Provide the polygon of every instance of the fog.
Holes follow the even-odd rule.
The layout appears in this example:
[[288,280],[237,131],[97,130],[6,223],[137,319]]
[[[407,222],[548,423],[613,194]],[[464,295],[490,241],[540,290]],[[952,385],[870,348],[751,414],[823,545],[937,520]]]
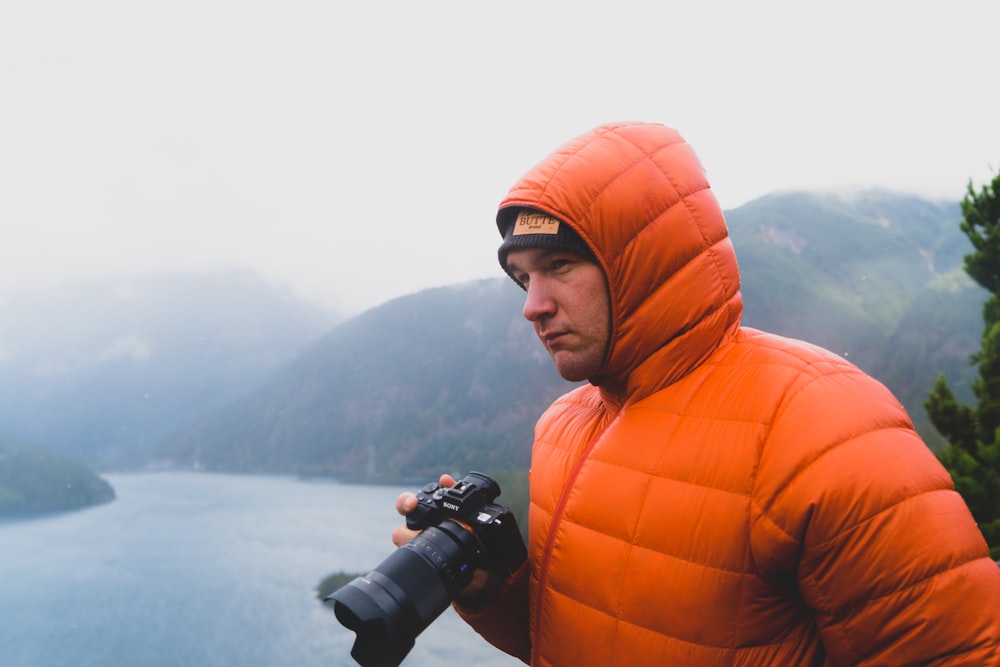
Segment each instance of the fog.
[[494,215],[497,202],[520,175],[562,142],[605,121],[651,120],[679,128],[702,158],[716,194],[726,209],[779,190],[878,187],[958,201],[970,179],[982,185],[994,176],[1000,160],[999,92],[993,81],[999,5],[990,0],[932,4],[848,1],[821,7],[796,3],[527,2],[338,3],[304,0],[277,3],[212,0],[138,3],[7,0],[0,9],[0,225],[0,295],[87,278],[212,268],[247,268],[309,300],[350,314],[425,287],[497,275]]

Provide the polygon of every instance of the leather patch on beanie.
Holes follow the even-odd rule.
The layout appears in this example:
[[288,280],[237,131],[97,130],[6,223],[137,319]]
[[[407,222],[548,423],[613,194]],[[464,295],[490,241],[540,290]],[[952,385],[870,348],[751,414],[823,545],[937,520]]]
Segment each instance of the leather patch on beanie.
[[522,210],[518,214],[514,224],[512,235],[516,236],[528,234],[532,234],[555,235],[559,233],[560,221],[557,219],[542,213],[536,211]]

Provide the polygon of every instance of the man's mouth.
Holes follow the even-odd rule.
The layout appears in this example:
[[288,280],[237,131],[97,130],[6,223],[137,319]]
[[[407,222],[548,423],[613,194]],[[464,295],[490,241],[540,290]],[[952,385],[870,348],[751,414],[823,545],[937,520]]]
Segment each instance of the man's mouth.
[[564,337],[568,332],[548,332],[541,335],[541,337],[543,342],[547,347],[551,347]]

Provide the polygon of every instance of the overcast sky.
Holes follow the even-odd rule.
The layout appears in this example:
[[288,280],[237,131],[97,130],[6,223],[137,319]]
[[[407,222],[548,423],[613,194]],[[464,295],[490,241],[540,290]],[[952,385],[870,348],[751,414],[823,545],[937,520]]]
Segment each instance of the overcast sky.
[[1000,2],[989,0],[934,2],[809,2],[457,1],[222,0],[3,0],[0,7],[0,293],[75,280],[166,270],[247,266],[319,303],[354,312],[426,287],[497,275],[494,207],[518,177],[562,142],[608,120],[649,120],[677,127],[700,155],[717,196],[727,210],[776,190],[876,186],[958,202],[968,181],[986,184],[1000,168],[1000,94],[997,78]]

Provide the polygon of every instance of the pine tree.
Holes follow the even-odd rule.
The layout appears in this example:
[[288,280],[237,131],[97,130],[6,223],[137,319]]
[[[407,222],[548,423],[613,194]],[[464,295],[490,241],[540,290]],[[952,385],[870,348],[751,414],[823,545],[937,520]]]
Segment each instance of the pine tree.
[[972,387],[978,406],[959,405],[943,374],[938,377],[925,405],[931,421],[949,444],[937,454],[955,481],[956,488],[965,500],[991,548],[991,556],[1000,560],[1000,173],[977,193],[970,182],[961,205],[963,220],[960,227],[973,244],[974,252],[964,257],[964,270],[977,282],[990,292],[983,308],[984,325],[981,349],[970,357],[970,363],[978,366],[979,374]]

